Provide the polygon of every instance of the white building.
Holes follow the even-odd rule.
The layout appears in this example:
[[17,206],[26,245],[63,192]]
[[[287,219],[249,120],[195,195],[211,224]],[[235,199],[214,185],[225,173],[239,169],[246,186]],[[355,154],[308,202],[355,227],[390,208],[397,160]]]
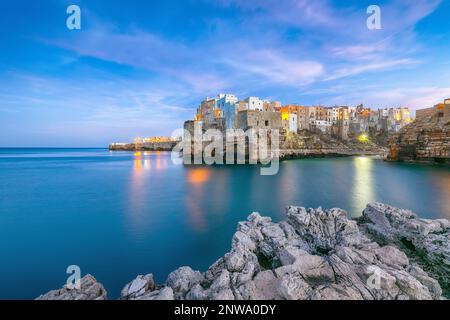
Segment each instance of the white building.
[[248,105],[248,110],[256,110],[263,111],[264,105],[264,100],[262,100],[257,97],[248,97],[245,101]]
[[289,120],[288,118],[289,124],[288,128],[290,132],[297,133],[298,129],[298,119],[297,114],[293,113],[290,113],[289,116]]
[[324,133],[329,133],[331,130],[331,124],[329,121],[323,120],[314,120],[313,124],[313,128],[314,127],[319,130],[323,132]]
[[222,109],[223,109],[226,104],[235,104],[238,102],[238,98],[234,95],[230,94],[219,94],[216,100],[217,108]]
[[237,105],[238,99],[235,95],[229,94],[219,94],[217,98],[217,108],[222,111],[221,112],[222,117],[225,119],[226,127],[227,129],[231,129],[235,128],[236,124]]
[[331,112],[332,116],[332,122],[333,124],[337,124],[339,119],[339,113],[341,108],[337,107],[333,107]]

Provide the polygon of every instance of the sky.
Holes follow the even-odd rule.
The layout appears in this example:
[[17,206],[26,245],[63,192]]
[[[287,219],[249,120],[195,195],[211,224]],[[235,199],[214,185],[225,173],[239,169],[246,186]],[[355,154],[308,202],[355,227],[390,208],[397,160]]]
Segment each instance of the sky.
[[[249,96],[305,105],[356,105],[360,103],[373,108],[408,106],[413,110],[430,106],[450,96],[450,0],[394,0],[390,1],[340,0],[183,0],[177,1],[97,0],[2,1],[0,24],[0,147],[105,147],[111,142],[131,141],[135,137],[170,135],[175,129],[182,128],[184,120],[193,118],[195,110],[202,99],[222,93],[232,93],[243,99]],[[66,27],[67,7],[73,3],[81,8],[81,30],[70,30]],[[367,7],[374,4],[381,8],[381,30],[368,30],[366,23],[368,18]]]

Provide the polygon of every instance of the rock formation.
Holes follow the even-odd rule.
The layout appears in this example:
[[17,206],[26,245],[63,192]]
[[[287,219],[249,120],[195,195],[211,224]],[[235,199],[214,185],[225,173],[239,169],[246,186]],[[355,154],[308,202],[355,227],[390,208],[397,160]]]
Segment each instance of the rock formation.
[[450,297],[450,222],[445,219],[430,220],[417,218],[411,211],[399,209],[379,203],[375,203],[367,206],[363,216],[364,226],[373,239],[381,244],[394,244],[407,254],[410,260],[417,263],[434,278],[438,280],[446,295]]
[[[449,245],[450,237],[450,223],[446,220],[429,220],[417,218],[412,212],[377,203],[368,205],[360,219],[351,221],[343,209],[308,209],[300,207],[287,207],[287,220],[276,223],[253,212],[246,222],[240,222],[233,238],[231,251],[218,260],[204,274],[185,266],[169,274],[165,284],[160,286],[154,284],[152,275],[140,276],[125,286],[121,294],[121,299],[130,300],[212,299],[217,300],[287,299],[292,300],[352,299],[357,300],[404,299],[430,300],[443,298],[443,292],[448,297],[450,273]],[[59,290],[43,296],[49,298],[59,298]],[[99,296],[84,294],[86,298]],[[68,297],[64,289],[61,296]]]
[[66,285],[61,289],[51,291],[43,295],[39,296],[36,300],[107,300],[107,293],[102,284],[98,283],[94,277],[88,274],[80,280],[80,289],[69,289]]
[[399,133],[391,136],[390,141],[390,149],[388,159],[394,161],[423,162],[429,162],[450,163],[450,118],[446,117],[440,117],[438,114],[418,119],[401,129]]

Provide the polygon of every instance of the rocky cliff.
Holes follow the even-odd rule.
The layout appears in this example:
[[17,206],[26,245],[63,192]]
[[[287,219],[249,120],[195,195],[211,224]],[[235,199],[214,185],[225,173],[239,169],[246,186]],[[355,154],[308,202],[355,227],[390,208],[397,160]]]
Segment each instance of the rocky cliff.
[[[219,259],[205,272],[194,271],[189,267],[182,267],[171,273],[163,285],[156,285],[151,274],[139,276],[124,287],[120,298],[126,300],[217,299],[280,299],[303,300],[342,299],[368,300],[401,299],[434,300],[449,297],[450,279],[450,222],[446,220],[432,220],[420,219],[412,212],[377,203],[367,205],[360,220],[350,220],[343,209],[308,209],[300,207],[287,207],[287,220],[277,223],[254,212],[248,217],[248,221],[239,223],[232,241],[232,250]],[[40,297],[40,299],[101,299],[105,297],[104,290],[88,276],[83,279],[82,289],[69,294],[66,289],[54,291]]]
[[280,159],[304,158],[311,157],[366,155],[376,155],[384,158],[387,153],[387,149],[379,144],[373,142],[361,143],[354,139],[352,139],[345,141],[335,138],[330,135],[317,132],[312,132],[307,130],[303,130],[298,134],[294,134],[290,133],[283,137],[280,142]]
[[440,117],[436,115],[421,118],[408,125],[401,129],[399,133],[391,136],[389,143],[390,149],[388,159],[394,161],[423,162],[427,162],[450,163],[450,120],[446,117]]
[[178,142],[179,141],[166,141],[162,142],[151,142],[136,144],[137,143],[120,144],[116,144],[114,143],[109,145],[109,150],[112,151],[171,151],[175,147]]

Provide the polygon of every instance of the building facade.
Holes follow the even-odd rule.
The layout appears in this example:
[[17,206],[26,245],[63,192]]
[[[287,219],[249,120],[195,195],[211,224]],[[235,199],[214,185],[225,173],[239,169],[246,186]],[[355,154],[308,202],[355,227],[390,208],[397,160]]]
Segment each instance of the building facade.
[[245,110],[243,111],[239,111],[237,115],[237,128],[245,131],[252,128],[257,129],[282,129],[281,113],[279,112],[252,110]]

